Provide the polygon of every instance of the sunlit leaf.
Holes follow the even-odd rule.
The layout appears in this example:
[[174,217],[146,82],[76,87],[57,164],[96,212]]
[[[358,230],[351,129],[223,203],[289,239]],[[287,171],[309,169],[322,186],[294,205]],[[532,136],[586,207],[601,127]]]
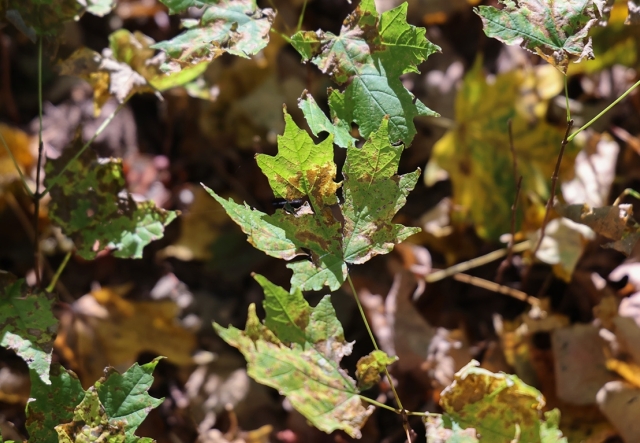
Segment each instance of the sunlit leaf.
[[155,56],[155,50],[151,48],[155,41],[137,30],[133,33],[125,29],[120,29],[109,35],[109,45],[115,59],[130,66],[136,72],[146,79],[149,84],[158,91],[162,91],[189,83],[205,71],[207,64],[203,63],[187,67],[179,72],[167,74],[160,70],[160,66],[165,61],[165,56]]
[[[333,153],[332,136],[316,145],[307,133],[297,127],[289,115],[285,114],[286,127],[284,135],[278,138],[279,153],[275,156],[257,155],[257,162],[267,177],[276,196],[287,200],[302,199],[306,202],[296,211],[277,210],[275,214],[269,215],[220,197],[207,189],[248,236],[251,244],[273,257],[291,260],[300,255],[307,255],[309,259],[291,262],[288,267],[293,270],[291,285],[305,290],[319,290],[325,285],[335,290],[345,281],[348,264],[364,263],[376,255],[388,253],[397,243],[420,230],[392,223],[392,219],[405,202],[406,197],[417,181],[419,171],[401,176],[397,175],[398,162],[404,146],[390,146],[388,134],[388,119],[383,119],[378,131],[372,134],[362,148],[348,147],[347,160],[343,171],[344,202],[340,205],[335,194],[340,184],[335,182],[336,167],[332,159]],[[342,209],[343,223],[339,222],[332,210]]]
[[302,110],[309,127],[314,135],[317,136],[322,132],[326,132],[333,135],[335,144],[341,147],[345,148],[351,145],[355,145],[356,140],[349,132],[348,128],[341,125],[339,121],[334,125],[319,107],[312,96],[304,90],[302,97],[298,101],[298,107]]
[[500,0],[504,7],[500,10],[490,6],[480,6],[474,10],[482,19],[486,35],[509,45],[518,45],[539,55],[565,74],[571,57],[578,57],[577,61],[594,58],[589,31],[601,18],[601,12],[595,0],[523,0],[516,2],[509,0]]
[[205,7],[201,17],[196,21],[189,19],[183,20],[183,25],[187,30],[173,39],[157,43],[151,47],[165,51],[169,59],[167,63],[163,66],[163,70],[170,72],[177,72],[188,67],[208,62],[226,52],[246,58],[257,53],[266,46],[269,40],[269,33],[276,14],[271,8],[259,9],[255,0],[222,0],[218,1],[208,0],[160,0],[170,8],[170,12],[175,13],[183,11],[189,7]]
[[[516,229],[520,228],[523,214],[536,214],[536,207],[542,208],[550,192],[550,182],[565,128],[553,126],[531,114],[521,102],[521,86],[533,73],[516,70],[499,75],[490,84],[484,76],[479,62],[466,76],[456,99],[456,125],[436,143],[430,162],[435,162],[449,173],[453,186],[453,197],[457,210],[453,215],[454,220],[473,223],[478,234],[485,239],[497,240],[499,236],[510,231],[511,209],[516,193],[516,178],[514,174],[507,122],[512,121],[514,144],[518,165],[518,174],[523,176]],[[561,177],[572,168],[572,161],[579,148],[571,142],[566,148],[561,170]],[[524,217],[528,227],[536,229],[537,218]]]
[[262,325],[255,314],[255,305],[250,306],[248,319],[244,332],[233,327],[225,328],[214,323],[215,329],[226,342],[240,350],[247,360],[249,375],[260,383],[276,388],[287,397],[291,404],[315,426],[327,433],[340,429],[356,439],[361,436],[360,430],[373,410],[362,405],[355,381],[339,367],[342,357],[351,354],[353,343],[345,342],[343,330],[328,296],[324,297],[315,308],[311,308],[297,288],[291,294],[282,288],[271,283],[264,277],[256,275],[256,279],[265,291],[264,305],[267,317]]
[[31,290],[27,287],[23,279],[18,279],[10,273],[0,272],[0,346],[11,349],[26,362],[30,370],[35,372],[42,382],[49,384],[49,370],[51,363],[53,344],[53,338],[57,330],[58,322],[53,313],[52,308],[55,298],[52,294]]
[[474,428],[481,435],[483,440],[499,443],[509,443],[515,441],[548,443],[557,442],[567,443],[557,428],[559,413],[555,412],[544,414],[550,420],[547,424],[543,419],[542,409],[545,405],[545,400],[539,391],[527,385],[516,376],[503,373],[494,373],[478,367],[480,363],[472,361],[455,374],[455,381],[441,392],[440,403],[444,410],[445,423],[454,424],[462,428]]
[[380,380],[380,373],[383,372],[386,367],[398,360],[398,357],[394,357],[388,356],[383,350],[376,350],[358,360],[356,372],[356,376],[358,383],[358,387],[363,390],[368,389],[376,385]]
[[107,15],[115,7],[117,0],[76,0],[83,6],[87,12],[101,17]]
[[59,71],[61,75],[76,76],[88,82],[94,90],[94,113],[98,116],[103,105],[113,96],[121,103],[135,93],[154,92],[155,90],[144,77],[136,72],[128,65],[113,59],[110,49],[103,49],[103,55],[84,47],[77,50],[68,58],[60,63]]
[[338,124],[337,120],[342,121],[342,128],[350,128],[352,122],[358,125],[361,136],[366,138],[377,129],[385,114],[389,116],[389,135],[392,141],[403,141],[406,145],[410,144],[416,132],[413,121],[414,117],[425,115],[433,116],[437,115],[406,89],[400,80],[400,75],[411,72],[418,72],[417,66],[431,54],[441,49],[425,39],[425,29],[409,25],[406,21],[407,3],[379,15],[376,11],[373,0],[363,0],[353,13],[344,20],[340,35],[322,31],[300,31],[292,37],[292,44],[305,60],[310,60],[319,67],[322,72],[328,73],[338,85],[349,84],[343,92],[331,91],[329,99],[333,124]]
[[588,226],[598,234],[603,236],[613,241],[603,246],[620,251],[626,255],[630,255],[633,249],[640,238],[640,225],[633,219],[633,206],[629,204],[622,204],[618,206],[608,206],[597,208],[592,208],[588,205],[574,204],[576,205],[557,205],[556,209],[562,216],[566,217],[575,222]]
[[48,161],[45,169],[47,176],[44,185],[49,186],[51,182],[68,163],[68,167],[52,187],[50,192],[52,200],[49,204],[49,215],[52,221],[62,228],[63,232],[74,241],[78,254],[87,259],[93,259],[98,252],[106,248],[113,249],[115,256],[125,258],[141,258],[143,248],[152,241],[163,237],[164,227],[178,215],[175,211],[167,211],[157,207],[151,202],[137,202],[124,190],[125,182],[121,160],[111,159],[100,161],[91,149],[86,149],[78,159],[71,161],[83,144],[79,136],[57,159]]

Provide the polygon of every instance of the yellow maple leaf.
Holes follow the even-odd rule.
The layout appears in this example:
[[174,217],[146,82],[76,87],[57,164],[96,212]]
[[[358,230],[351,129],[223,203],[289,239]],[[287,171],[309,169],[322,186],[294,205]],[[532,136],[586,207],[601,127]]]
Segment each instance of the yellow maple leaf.
[[[466,76],[456,99],[456,126],[445,134],[435,145],[431,160],[448,172],[453,184],[453,199],[457,211],[451,216],[454,222],[473,222],[479,237],[494,241],[502,234],[510,231],[511,209],[516,193],[516,186],[509,143],[508,122],[512,121],[514,141],[518,164],[518,174],[523,176],[519,210],[530,229],[538,226],[539,213],[550,193],[550,181],[565,128],[553,126],[538,117],[544,114],[538,105],[531,103],[531,87],[538,91],[538,96],[550,98],[562,88],[561,83],[540,74],[533,70],[516,70],[496,76],[493,82],[488,82],[481,69],[481,63],[477,62],[474,67]],[[570,143],[566,149],[561,172],[569,171],[578,149]],[[518,226],[522,225],[523,217],[518,216]]]

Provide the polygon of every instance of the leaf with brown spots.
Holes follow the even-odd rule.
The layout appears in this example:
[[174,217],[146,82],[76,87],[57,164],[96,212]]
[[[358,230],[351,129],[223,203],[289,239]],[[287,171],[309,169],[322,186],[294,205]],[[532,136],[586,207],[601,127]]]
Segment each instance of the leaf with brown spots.
[[510,0],[500,0],[504,7],[500,10],[491,6],[480,6],[474,10],[482,19],[486,35],[509,45],[518,45],[540,56],[566,74],[570,57],[578,57],[578,61],[594,58],[589,30],[603,18],[604,9],[601,1],[587,0],[521,0],[517,2]]
[[633,206],[629,204],[622,204],[618,206],[606,206],[597,208],[593,208],[586,204],[562,205],[557,205],[556,210],[563,216],[573,221],[587,226],[594,230],[597,234],[601,235],[613,241],[604,245],[604,247],[615,249],[629,256],[640,238],[640,225],[633,219]]
[[455,381],[441,392],[440,403],[443,408],[445,421],[452,429],[454,425],[460,429],[473,428],[482,436],[483,440],[498,443],[509,443],[513,441],[548,443],[566,443],[566,440],[558,430],[559,414],[556,410],[547,412],[543,415],[542,411],[545,405],[545,399],[538,390],[526,384],[516,376],[503,373],[494,373],[478,367],[479,363],[473,360],[455,374]]
[[294,271],[290,284],[303,290],[320,290],[324,286],[337,290],[347,277],[347,265],[364,263],[374,256],[390,252],[393,246],[419,230],[392,223],[392,219],[405,202],[407,194],[413,189],[420,171],[400,176],[396,174],[402,146],[394,147],[389,144],[388,119],[384,118],[378,132],[374,132],[362,148],[348,147],[344,176],[345,202],[339,205],[336,192],[341,184],[335,182],[336,167],[333,161],[333,136],[316,145],[305,131],[300,130],[285,112],[286,127],[284,135],[278,139],[279,153],[275,156],[259,155],[257,161],[268,178],[276,196],[289,200],[302,198],[306,200],[302,207],[294,211],[277,210],[274,215],[268,215],[247,206],[224,200],[211,190],[206,189],[225,209],[230,216],[248,236],[249,243],[273,257],[289,260],[301,255],[307,255],[308,259],[296,261],[286,265]]
[[50,384],[49,373],[51,362],[53,346],[53,337],[57,330],[58,322],[53,313],[52,308],[55,298],[52,294],[47,294],[43,292],[35,292],[28,288],[23,279],[19,280],[11,274],[4,272],[0,272],[0,346],[13,350],[18,355],[26,362],[30,370],[35,372],[44,383]]
[[354,438],[361,438],[360,430],[373,410],[372,406],[365,408],[362,404],[355,381],[339,366],[342,358],[351,353],[353,344],[345,341],[343,330],[328,296],[324,297],[315,308],[310,307],[298,289],[290,293],[257,274],[256,279],[265,291],[264,307],[266,312],[266,318],[263,325],[257,318],[254,305],[250,305],[247,323],[244,331],[231,327],[226,329],[215,323],[215,329],[225,341],[241,351],[248,362],[248,374],[258,382],[277,389],[288,398],[294,408],[303,415],[317,428],[326,432],[342,430]]

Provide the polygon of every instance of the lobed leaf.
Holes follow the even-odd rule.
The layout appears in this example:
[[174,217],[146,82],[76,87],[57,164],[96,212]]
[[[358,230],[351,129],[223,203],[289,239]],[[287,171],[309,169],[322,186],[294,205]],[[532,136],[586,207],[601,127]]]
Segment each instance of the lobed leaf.
[[163,50],[170,60],[163,66],[163,70],[170,72],[178,72],[183,69],[203,63],[207,63],[226,52],[246,58],[257,53],[266,46],[269,41],[269,33],[276,13],[270,8],[259,9],[255,0],[160,0],[170,8],[171,13],[181,12],[190,7],[205,7],[200,20],[183,20],[183,25],[187,30],[173,39],[154,44],[151,48]]
[[306,417],[318,429],[328,432],[340,429],[355,438],[361,438],[360,430],[373,411],[373,407],[363,408],[355,381],[340,368],[340,360],[351,353],[353,344],[345,341],[342,327],[336,316],[328,296],[324,297],[315,308],[311,308],[297,288],[290,293],[259,275],[253,276],[265,291],[264,305],[266,313],[264,324],[260,323],[255,313],[255,305],[250,305],[247,323],[244,332],[233,327],[225,328],[214,323],[215,330],[229,344],[239,349],[247,359],[249,375],[260,383],[276,388],[289,399],[293,407]]
[[[412,26],[406,22],[407,3],[379,15],[376,11],[373,0],[363,0],[353,13],[345,19],[339,35],[321,31],[301,31],[292,36],[292,44],[302,56],[304,61],[310,60],[319,67],[322,72],[327,73],[340,85],[348,84],[344,92],[330,91],[329,102],[333,123],[343,131],[350,128],[352,122],[358,125],[361,136],[366,138],[377,129],[385,115],[389,115],[389,135],[392,141],[401,141],[406,145],[410,144],[416,133],[413,119],[418,116],[438,116],[404,87],[399,76],[409,72],[418,72],[417,65],[427,59],[429,55],[441,49],[425,39],[425,29]],[[308,120],[315,117],[305,114]]]
[[542,410],[545,404],[544,398],[538,390],[525,384],[516,376],[503,373],[494,373],[478,367],[479,363],[474,360],[468,364],[455,374],[453,383],[441,392],[440,403],[445,412],[445,423],[450,428],[475,428],[482,438],[497,443],[510,443],[519,436],[519,441],[547,443],[555,442],[566,443],[565,439],[557,428],[559,415],[557,411],[545,414],[550,422],[544,422]]
[[[361,148],[349,147],[344,171],[344,203],[339,204],[335,193],[341,184],[335,182],[336,167],[332,159],[332,136],[316,145],[305,131],[300,130],[285,111],[285,134],[278,139],[279,150],[277,156],[257,155],[257,162],[267,177],[276,196],[286,199],[305,199],[303,206],[292,213],[281,209],[270,215],[221,198],[210,189],[205,188],[225,209],[228,214],[246,233],[251,244],[273,257],[291,260],[300,255],[307,255],[308,260],[299,260],[286,265],[294,272],[290,284],[303,290],[320,290],[325,285],[334,290],[340,287],[347,275],[347,264],[364,263],[374,256],[387,253],[397,243],[420,230],[391,223],[392,219],[405,202],[406,197],[417,181],[419,171],[401,176],[396,176],[402,146],[394,147],[389,144],[388,119],[383,119],[379,129]],[[338,208],[342,211],[343,224],[336,217]]]
[[34,292],[26,286],[24,279],[18,279],[11,274],[0,272],[0,346],[11,349],[26,362],[30,370],[36,373],[42,382],[50,384],[49,373],[51,362],[54,336],[57,330],[58,322],[53,313],[54,295],[41,292]]
[[302,95],[298,100],[298,106],[302,111],[312,133],[316,136],[323,132],[327,132],[333,136],[334,143],[342,148],[346,148],[351,145],[355,145],[356,139],[350,134],[348,129],[338,121],[335,125],[329,120],[317,104],[312,96],[305,90]]
[[557,205],[555,210],[563,216],[573,221],[587,226],[597,233],[613,241],[602,246],[617,250],[629,256],[640,238],[640,225],[633,219],[633,206],[629,204],[621,204],[618,206],[608,206],[597,208],[593,208],[586,204],[576,204],[572,205]]
[[499,0],[505,7],[500,10],[490,6],[479,6],[473,10],[482,18],[485,34],[506,44],[517,45],[537,54],[566,74],[569,61],[572,57],[578,57],[577,61],[594,58],[589,30],[601,20],[603,15],[602,6],[599,1],[591,0],[521,0],[517,2],[510,0]]
[[[105,248],[113,249],[115,257],[126,258],[141,258],[144,247],[152,241],[162,237],[165,226],[175,219],[177,213],[156,207],[152,202],[135,202],[131,196],[124,191],[125,183],[121,160],[111,159],[105,161],[99,160],[91,149],[85,150],[79,158],[72,161],[73,157],[84,144],[78,135],[72,145],[66,149],[59,158],[48,161],[45,169],[47,176],[44,183],[47,187],[51,186],[51,201],[49,205],[49,215],[52,221],[61,227],[64,233],[73,240],[79,255],[86,259],[93,259],[99,251]],[[54,185],[50,183],[69,162],[68,167]]]

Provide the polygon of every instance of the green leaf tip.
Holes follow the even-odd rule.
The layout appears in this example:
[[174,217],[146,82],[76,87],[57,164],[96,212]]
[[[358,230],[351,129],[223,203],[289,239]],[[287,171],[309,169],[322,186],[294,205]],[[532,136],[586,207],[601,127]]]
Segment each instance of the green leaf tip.
[[250,306],[247,324],[244,331],[232,327],[226,328],[214,324],[215,331],[229,344],[239,349],[247,360],[249,375],[260,383],[274,388],[287,397],[295,409],[305,416],[315,427],[328,433],[340,429],[355,438],[361,438],[360,430],[373,411],[373,406],[365,408],[362,404],[356,382],[339,367],[342,357],[351,354],[353,344],[345,341],[343,330],[328,296],[324,297],[315,307],[311,308],[297,288],[289,292],[259,275],[254,275],[255,280],[263,287],[265,294],[264,306],[266,313],[265,323],[260,323],[255,313],[255,305]]
[[45,185],[50,183],[49,177],[57,176],[65,165],[70,164],[51,188],[51,202],[49,206],[49,215],[52,221],[62,228],[63,232],[73,240],[79,255],[86,259],[93,259],[104,247],[113,250],[113,255],[120,258],[141,258],[145,246],[164,235],[164,228],[178,216],[178,212],[165,210],[148,201],[135,202],[130,194],[122,192],[125,187],[125,179],[121,161],[116,159],[100,160],[91,149],[86,149],[78,159],[72,160],[74,155],[82,148],[83,144],[78,134],[72,145],[58,158],[47,162],[45,169],[47,174]]
[[[380,15],[376,12],[374,0],[363,0],[353,13],[344,20],[340,35],[322,31],[301,31],[292,36],[292,44],[305,60],[316,64],[321,71],[330,75],[337,84],[347,86],[343,92],[332,90],[329,95],[332,123],[343,134],[351,129],[351,123],[358,125],[359,133],[365,138],[378,129],[378,124],[386,114],[390,116],[389,136],[393,142],[401,140],[408,146],[417,132],[412,119],[419,116],[439,116],[436,112],[429,109],[409,91],[404,86],[400,80],[400,75],[412,72],[419,72],[416,66],[441,49],[427,40],[425,36],[426,30],[408,24],[406,20],[407,8],[406,3]],[[315,120],[311,130],[317,131],[320,124],[326,125],[324,118],[321,122]],[[312,116],[310,108],[304,115],[309,119],[317,119],[319,115]],[[348,139],[341,136],[339,145],[345,147]]]
[[[257,162],[267,176],[276,196],[287,199],[301,199],[305,203],[292,213],[279,208],[272,216],[223,198],[205,186],[206,191],[223,206],[228,214],[241,228],[252,245],[273,257],[291,260],[301,257],[287,265],[293,272],[291,285],[302,290],[320,290],[324,285],[335,291],[346,280],[348,264],[364,263],[376,255],[388,253],[398,243],[420,230],[392,223],[392,219],[406,201],[406,197],[416,184],[420,170],[398,177],[397,170],[403,146],[391,146],[388,135],[388,119],[384,119],[378,131],[372,133],[362,148],[348,147],[347,160],[343,169],[344,182],[334,182],[336,172],[331,137],[316,145],[307,133],[297,127],[289,115],[285,113],[286,126],[284,135],[278,137],[278,152],[277,156],[257,155]],[[335,193],[342,184],[344,202],[339,202]],[[333,213],[341,209],[343,222]]]

